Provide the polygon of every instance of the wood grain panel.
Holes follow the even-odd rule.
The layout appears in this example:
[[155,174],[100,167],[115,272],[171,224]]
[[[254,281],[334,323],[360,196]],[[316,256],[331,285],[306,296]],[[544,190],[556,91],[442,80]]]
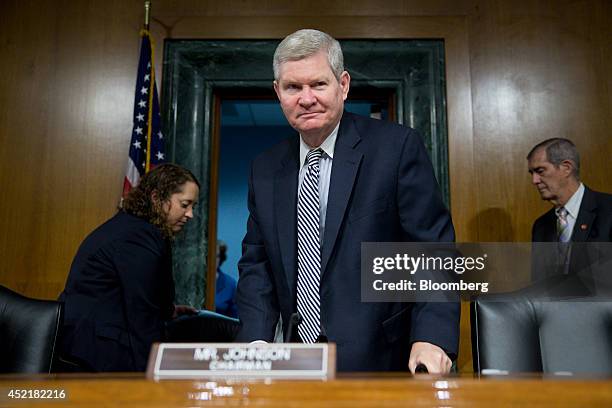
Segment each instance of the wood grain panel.
[[[231,17],[236,16],[259,16],[263,17],[278,16],[284,17],[289,16],[315,17],[314,23],[319,16],[406,16],[411,15],[420,16],[455,15],[467,14],[471,0],[457,0],[453,1],[445,0],[395,0],[382,2],[369,0],[336,0],[332,1],[318,0],[296,0],[289,2],[285,0],[273,0],[251,1],[238,0],[214,1],[190,0],[163,0],[153,2],[154,15],[178,19],[186,17],[225,16]],[[236,26],[232,28],[240,28]]]
[[0,29],[2,63],[0,75],[3,79],[0,100],[1,184],[4,188],[0,212],[2,222],[0,274],[0,282],[30,296],[55,298],[63,287],[72,257],[84,236],[113,213],[120,194],[131,125],[132,98],[138,52],[139,9],[121,2],[105,4],[80,1],[60,6],[59,2],[3,2],[1,12],[3,23]]
[[475,158],[477,192],[474,204],[476,212],[470,221],[472,238],[484,241],[529,241],[532,221],[551,206],[541,201],[527,174],[525,156],[532,146],[547,138],[560,136],[573,139],[582,153],[584,168],[583,174],[585,182],[597,189],[612,191],[610,154],[612,147],[610,135],[610,34],[610,3],[603,1],[555,2],[554,8],[547,2],[518,2],[525,6],[520,8],[515,1],[481,1],[470,16],[470,36]]

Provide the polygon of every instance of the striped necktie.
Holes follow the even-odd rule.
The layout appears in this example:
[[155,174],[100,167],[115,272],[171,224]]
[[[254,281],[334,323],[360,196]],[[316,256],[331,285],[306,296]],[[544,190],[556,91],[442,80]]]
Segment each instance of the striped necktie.
[[562,243],[566,243],[570,241],[571,235],[571,230],[569,227],[569,223],[567,217],[569,212],[564,207],[560,207],[555,210],[557,217],[557,231],[558,241]]
[[569,274],[570,266],[570,255],[571,251],[570,242],[572,232],[569,226],[569,222],[567,218],[569,213],[565,207],[560,207],[555,210],[557,217],[557,235],[558,239],[559,263],[560,272],[565,275]]
[[319,186],[320,159],[323,151],[319,148],[308,151],[306,158],[307,168],[306,173],[299,190],[298,199],[298,215],[297,219],[298,233],[298,268],[297,291],[297,310],[303,320],[298,327],[298,333],[303,343],[315,343],[320,333],[320,276],[321,260],[320,227]]

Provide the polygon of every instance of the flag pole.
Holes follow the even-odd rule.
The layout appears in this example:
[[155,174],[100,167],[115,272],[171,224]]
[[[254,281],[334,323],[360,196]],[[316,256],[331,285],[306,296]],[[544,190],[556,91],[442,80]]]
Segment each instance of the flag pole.
[[150,18],[151,2],[150,0],[146,0],[144,3],[145,13],[145,17],[144,28],[145,30],[149,30]]
[[[144,29],[147,33],[151,49],[150,63],[151,65],[151,76],[149,90],[150,88],[149,97],[149,107],[152,107],[153,99],[153,92],[156,92],[155,87],[155,77],[153,65],[154,54],[153,47],[154,47],[152,38],[150,37],[149,30],[150,20],[151,4],[151,0],[145,0],[144,4],[145,10],[145,16]],[[152,109],[150,108],[148,110],[147,144],[145,167],[145,173],[149,171],[150,169],[152,127]]]

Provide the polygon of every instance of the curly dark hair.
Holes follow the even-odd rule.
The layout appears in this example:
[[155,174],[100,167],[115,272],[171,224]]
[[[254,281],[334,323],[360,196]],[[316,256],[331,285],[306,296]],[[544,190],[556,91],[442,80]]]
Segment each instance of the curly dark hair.
[[[165,238],[172,239],[174,235],[171,228],[166,223],[167,215],[162,206],[164,202],[168,201],[172,195],[181,191],[184,184],[190,181],[195,183],[199,188],[200,184],[192,172],[178,165],[169,163],[157,166],[152,170],[141,178],[139,184],[129,192],[127,197],[124,200],[121,209],[127,213],[142,218],[146,220],[160,229]],[[157,199],[153,199],[154,195]]]

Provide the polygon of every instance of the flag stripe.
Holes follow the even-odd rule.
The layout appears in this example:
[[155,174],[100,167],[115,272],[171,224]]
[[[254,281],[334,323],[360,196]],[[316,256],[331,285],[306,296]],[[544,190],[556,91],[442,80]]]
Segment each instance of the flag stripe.
[[161,131],[161,120],[153,62],[154,56],[152,40],[147,30],[141,30],[141,44],[135,92],[133,126],[126,172],[124,183],[123,198],[127,195],[130,189],[135,187],[144,174],[165,161],[165,153],[163,135]]

